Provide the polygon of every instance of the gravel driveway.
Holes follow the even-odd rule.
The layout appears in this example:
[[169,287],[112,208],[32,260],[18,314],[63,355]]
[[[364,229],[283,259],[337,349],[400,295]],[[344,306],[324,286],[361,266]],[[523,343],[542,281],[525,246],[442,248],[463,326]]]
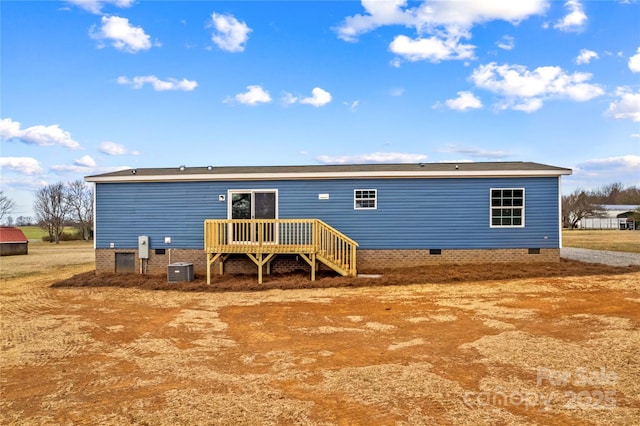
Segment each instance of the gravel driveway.
[[587,263],[596,263],[605,264],[613,266],[619,266],[640,265],[640,254],[636,253],[617,252],[611,251],[593,250],[578,248],[561,248],[561,257],[564,258]]

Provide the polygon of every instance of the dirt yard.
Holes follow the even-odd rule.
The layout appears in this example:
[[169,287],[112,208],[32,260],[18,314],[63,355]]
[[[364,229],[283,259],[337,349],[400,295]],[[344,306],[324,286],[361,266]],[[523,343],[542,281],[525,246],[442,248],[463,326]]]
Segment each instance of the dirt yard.
[[308,285],[308,276],[270,277],[265,284],[269,290],[248,292],[232,291],[235,286],[255,282],[255,278],[227,277],[208,289],[201,280],[187,285],[166,284],[166,277],[95,276],[87,264],[60,268],[54,273],[3,278],[1,286],[0,424],[202,425],[209,424],[411,425],[638,424],[640,405],[640,268],[601,267],[566,261],[529,269],[520,265],[446,268],[404,272],[390,271],[381,278],[357,279],[322,277],[319,289],[278,289]]

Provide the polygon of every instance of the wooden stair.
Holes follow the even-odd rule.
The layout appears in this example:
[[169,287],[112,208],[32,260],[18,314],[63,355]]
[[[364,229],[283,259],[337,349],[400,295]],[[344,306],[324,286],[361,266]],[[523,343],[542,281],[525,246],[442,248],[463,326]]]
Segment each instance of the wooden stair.
[[277,254],[297,254],[311,266],[311,279],[315,281],[315,274],[320,262],[343,276],[357,276],[356,259],[357,242],[319,219],[230,219],[226,220],[208,219],[205,223],[205,251],[207,255],[207,281],[210,285],[211,266],[215,261],[219,262],[221,275],[223,271],[223,263],[231,253],[244,253],[258,266],[258,282],[262,282],[263,267],[266,266],[269,274],[271,263]]

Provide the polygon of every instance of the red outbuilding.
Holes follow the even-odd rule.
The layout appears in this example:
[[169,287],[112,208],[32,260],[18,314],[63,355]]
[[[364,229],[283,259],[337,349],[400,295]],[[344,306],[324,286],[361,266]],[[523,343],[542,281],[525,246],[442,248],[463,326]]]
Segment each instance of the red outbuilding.
[[0,226],[0,256],[19,255],[24,255],[28,254],[28,240],[22,231],[18,228],[6,226]]

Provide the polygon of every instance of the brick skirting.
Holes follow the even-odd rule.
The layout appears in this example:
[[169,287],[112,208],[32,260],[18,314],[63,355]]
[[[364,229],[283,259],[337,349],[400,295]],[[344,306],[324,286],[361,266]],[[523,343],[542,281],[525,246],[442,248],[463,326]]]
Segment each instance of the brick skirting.
[[358,250],[357,259],[359,272],[373,271],[387,268],[410,267],[447,264],[469,264],[522,262],[523,263],[537,263],[558,262],[560,258],[560,249],[468,249],[416,250]]
[[[359,274],[390,268],[409,267],[443,264],[467,264],[520,262],[533,263],[558,262],[560,258],[560,249],[449,249],[436,250],[421,249],[411,250],[403,249],[357,250],[357,264]],[[206,275],[206,254],[200,249],[167,249],[164,254],[157,254],[151,249],[144,271],[150,274],[166,274],[168,264],[178,262],[193,262],[195,274]],[[140,272],[140,266],[137,249],[96,249],[96,272],[101,273],[116,273],[116,253],[132,253],[135,260],[134,272]],[[278,255],[271,264],[273,273],[286,273],[294,271],[310,271],[309,265],[297,255]],[[256,274],[257,267],[247,256],[240,254],[229,257],[224,264],[225,273],[234,274]],[[217,261],[212,267],[212,273],[217,273],[218,267]]]

